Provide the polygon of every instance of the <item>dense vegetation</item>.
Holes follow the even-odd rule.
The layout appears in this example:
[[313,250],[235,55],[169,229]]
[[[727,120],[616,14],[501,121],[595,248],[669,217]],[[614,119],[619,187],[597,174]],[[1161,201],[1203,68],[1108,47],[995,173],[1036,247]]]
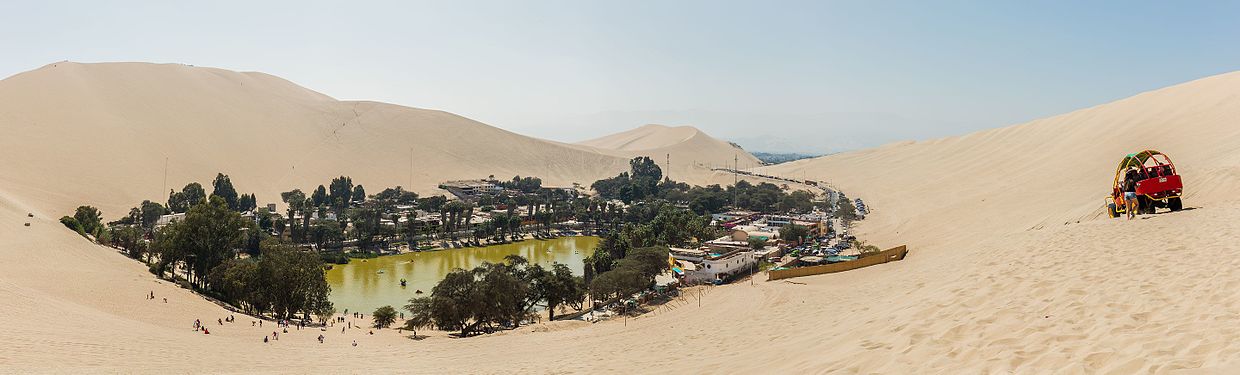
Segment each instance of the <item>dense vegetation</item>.
[[[327,298],[330,290],[324,279],[324,261],[346,263],[349,256],[374,256],[368,251],[406,242],[411,247],[436,239],[479,239],[506,240],[530,230],[546,230],[571,219],[604,237],[592,255],[586,258],[583,276],[575,276],[565,264],[539,265],[515,255],[498,264],[485,263],[469,270],[455,269],[436,285],[429,296],[410,300],[405,328],[413,330],[433,326],[467,335],[517,326],[533,319],[536,306],[545,305],[550,320],[562,305],[580,309],[588,294],[592,301],[611,301],[649,289],[657,276],[668,269],[669,247],[692,247],[723,234],[708,215],[737,208],[768,213],[804,213],[823,206],[811,192],[787,191],[773,184],[740,182],[732,186],[691,186],[664,178],[660,167],[647,156],[631,159],[629,171],[593,183],[600,197],[580,196],[576,190],[543,187],[540,178],[516,176],[506,181],[489,180],[505,190],[466,200],[450,200],[443,195],[424,197],[396,186],[371,195],[345,175],[305,193],[298,188],[279,194],[288,209],[282,213],[259,209],[254,194],[239,194],[226,174],[217,174],[209,196],[198,182],[170,192],[166,205],[145,200],[125,216],[105,226],[100,211],[86,205],[60,220],[70,229],[120,249],[132,258],[144,260],[156,276],[175,280],[252,313],[286,317],[330,314],[335,310]],[[394,323],[395,308],[387,306],[374,312],[375,327],[384,328]],[[791,226],[782,231],[785,238],[802,238],[807,228]],[[418,213],[439,213],[433,222],[417,217]],[[476,211],[489,212],[480,223],[473,219]],[[359,250],[355,253],[343,253],[346,246]]]
[[256,259],[230,259],[213,268],[207,277],[214,292],[223,300],[253,313],[271,312],[273,316],[288,317],[301,313],[324,317],[335,311],[328,298],[330,288],[325,279],[322,264],[317,255],[296,249],[275,239],[268,239],[263,242],[260,256]]
[[[100,211],[90,206],[79,207],[73,215],[60,219],[66,226],[80,233],[93,235],[99,243],[116,247],[132,258],[144,261],[156,276],[180,282],[184,286],[213,296],[253,314],[266,314],[286,318],[296,316],[325,315],[334,310],[328,298],[330,290],[324,277],[323,263],[317,254],[299,249],[277,236],[269,235],[277,224],[270,215],[255,213],[256,202],[253,194],[238,194],[227,175],[219,174],[214,181],[212,194],[207,197],[200,183],[190,183],[180,191],[170,191],[167,207],[157,202],[144,201],[123,217],[104,226]],[[178,219],[157,226],[161,216],[170,213],[185,214]],[[242,211],[256,214],[253,219],[242,217]]]
[[602,198],[620,200],[627,204],[638,202],[665,201],[686,207],[700,215],[724,212],[730,208],[742,209],[758,212],[808,212],[817,207],[822,208],[825,204],[815,201],[815,195],[809,191],[796,190],[788,192],[779,186],[765,182],[755,185],[743,180],[725,188],[719,185],[695,186],[664,179],[660,182],[662,175],[660,168],[648,157],[634,158],[630,163],[631,170],[617,176],[597,181],[592,186]]
[[750,153],[765,164],[778,164],[798,160],[812,158],[820,156],[821,155],[796,153],[777,153],[755,152]]
[[549,270],[538,264],[531,264],[522,256],[510,255],[501,263],[485,263],[470,270],[456,269],[447,274],[433,289],[430,296],[411,299],[405,309],[412,313],[404,328],[415,331],[420,328],[437,327],[442,330],[459,331],[463,337],[479,332],[515,327],[532,318],[534,307],[540,303],[547,305],[548,319],[553,319],[556,308],[562,304],[580,308],[585,295],[584,281],[563,264],[554,263]]

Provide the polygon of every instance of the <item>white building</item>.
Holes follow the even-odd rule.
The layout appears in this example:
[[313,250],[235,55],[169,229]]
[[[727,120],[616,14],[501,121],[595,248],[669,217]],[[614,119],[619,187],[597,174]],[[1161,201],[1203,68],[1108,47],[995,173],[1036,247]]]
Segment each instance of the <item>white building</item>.
[[760,258],[752,251],[734,251],[729,253],[716,256],[707,256],[697,265],[695,270],[686,272],[686,282],[690,284],[705,283],[721,284],[741,275],[755,272]]
[[185,217],[185,213],[173,213],[175,214],[162,215],[157,219],[155,223],[155,227],[162,227],[172,223],[172,222],[181,220]]

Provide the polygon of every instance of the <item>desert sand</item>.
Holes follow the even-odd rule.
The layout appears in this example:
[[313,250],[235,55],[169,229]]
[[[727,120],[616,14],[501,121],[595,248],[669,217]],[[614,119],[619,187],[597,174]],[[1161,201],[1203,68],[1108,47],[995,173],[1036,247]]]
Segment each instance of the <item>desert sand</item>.
[[256,193],[259,204],[279,203],[279,193],[297,187],[306,192],[338,175],[348,175],[374,192],[398,185],[423,193],[444,193],[435,187],[444,180],[537,176],[550,186],[568,186],[575,182],[586,184],[628,169],[628,157],[519,135],[449,113],[367,101],[339,101],[271,75],[174,64],[120,63],[89,64],[61,62],[0,80],[0,121],[7,136],[0,138],[0,190],[23,196],[26,203],[37,203],[44,216],[60,215],[83,203],[92,203],[114,218],[145,199],[166,200],[164,169],[167,163],[166,189],[178,189],[190,182],[201,182],[208,190],[216,172],[228,174],[239,191]]
[[[483,337],[456,340],[436,332],[417,342],[387,329],[376,333],[328,331],[325,345],[315,341],[319,331],[291,331],[277,342],[262,344],[265,329],[250,328],[247,316],[225,327],[212,324],[228,312],[184,290],[154,279],[140,264],[63,229],[55,219],[62,210],[93,199],[145,197],[123,189],[159,183],[151,177],[129,177],[126,170],[95,171],[66,162],[120,167],[158,154],[113,161],[4,141],[0,150],[16,148],[37,154],[3,151],[22,165],[4,167],[0,187],[0,338],[0,372],[269,372],[566,373],[594,372],[669,373],[1166,373],[1181,369],[1233,374],[1240,362],[1240,301],[1236,234],[1240,202],[1228,195],[1237,188],[1240,135],[1240,72],[1198,80],[1044,120],[956,137],[893,145],[765,168],[771,174],[801,174],[829,182],[870,205],[874,212],[858,228],[862,238],[883,247],[907,243],[912,251],[906,260],[844,273],[773,282],[740,283],[706,290],[699,304],[696,294],[639,318],[598,323],[554,322]],[[1134,221],[1105,219],[1101,204],[1120,156],[1147,146],[1169,153],[1185,177],[1187,211],[1144,216]],[[136,133],[122,131],[127,113],[59,108],[55,97],[17,98],[0,84],[0,122],[9,134],[31,134],[25,141],[78,147]],[[102,132],[90,136],[65,134],[59,125],[26,123],[7,102],[18,99],[68,119],[97,125]],[[260,103],[276,114],[327,97],[290,89],[288,102]],[[151,106],[145,110],[206,125],[229,112],[178,113]],[[158,152],[191,151],[212,155],[206,141],[169,140]],[[274,147],[283,131],[261,128],[255,142]],[[275,77],[249,74],[236,77],[248,86],[279,83]],[[353,112],[327,113],[323,133]],[[194,318],[209,322],[211,336],[191,329]],[[400,111],[400,116],[446,116],[439,112]],[[91,193],[96,185],[119,190],[115,193]],[[71,168],[82,177],[52,172],[55,168]],[[143,143],[117,140],[118,146],[135,147]],[[564,165],[564,177],[579,173]],[[152,125],[142,132],[167,131]],[[140,179],[131,185],[111,180]],[[153,290],[158,300],[143,298]]]
[[714,171],[711,168],[732,168],[736,166],[743,170],[749,170],[762,165],[761,161],[748,152],[730,143],[713,137],[692,126],[670,126],[654,124],[649,124],[631,130],[575,143],[590,150],[629,159],[640,156],[650,157],[662,167],[668,176],[674,180],[697,184],[723,183],[722,173]]

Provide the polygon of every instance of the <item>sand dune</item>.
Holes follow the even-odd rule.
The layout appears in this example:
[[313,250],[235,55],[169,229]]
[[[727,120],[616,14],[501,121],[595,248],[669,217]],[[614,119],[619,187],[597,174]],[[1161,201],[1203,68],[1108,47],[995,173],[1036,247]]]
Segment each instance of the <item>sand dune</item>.
[[601,153],[627,158],[642,156],[650,157],[669,171],[670,178],[695,184],[719,183],[723,180],[719,174],[711,171],[711,167],[730,168],[736,165],[743,169],[750,169],[762,165],[759,160],[746,151],[727,142],[714,138],[691,126],[680,126],[674,127],[652,124],[626,131],[576,143],[576,144]]
[[640,151],[670,147],[690,141],[694,137],[701,135],[699,130],[690,126],[671,127],[657,124],[649,124],[631,130],[584,141],[578,142],[578,144],[604,149],[628,151]]
[[879,212],[865,226],[892,241],[931,244],[944,241],[1051,227],[1105,217],[1103,198],[1109,193],[1115,167],[1123,155],[1148,148],[1163,151],[1172,157],[1185,180],[1187,206],[1206,206],[1235,199],[1230,194],[1240,183],[1240,137],[1240,73],[1229,73],[1146,93],[1110,103],[1024,124],[949,138],[899,144],[778,165],[767,169],[771,173],[815,176],[863,198]]
[[372,189],[401,185],[429,193],[442,180],[486,177],[539,176],[549,185],[565,186],[574,182],[588,183],[627,168],[627,160],[515,134],[445,112],[371,102],[339,101],[273,76],[172,64],[116,63],[94,64],[58,63],[0,80],[0,123],[6,135],[0,141],[0,187],[48,209],[48,215],[66,212],[81,203],[93,203],[115,216],[144,199],[163,200],[165,157],[168,165],[167,186],[176,189],[193,180],[208,184],[218,171],[229,174],[240,192],[256,192],[260,204],[279,201],[277,193],[295,187],[310,189],[343,174]]
[[[906,260],[849,272],[778,282],[743,283],[705,290],[699,307],[696,292],[641,318],[592,324],[561,322],[463,341],[432,332],[427,340],[413,341],[386,330],[371,336],[359,331],[328,330],[326,345],[313,340],[320,332],[291,332],[276,343],[262,344],[265,329],[249,328],[246,317],[201,336],[190,328],[194,318],[213,321],[225,311],[183,290],[153,279],[141,266],[105,248],[86,243],[47,216],[24,217],[30,209],[46,210],[108,195],[86,191],[120,170],[42,183],[38,173],[68,159],[54,155],[21,156],[27,165],[7,168],[0,181],[0,340],[10,349],[0,352],[0,372],[260,372],[571,373],[1167,373],[1179,370],[1232,373],[1240,361],[1240,302],[1235,221],[1240,220],[1240,202],[1227,194],[1239,187],[1240,72],[1208,78],[1023,125],[943,139],[902,144],[774,166],[768,173],[798,173],[826,180],[867,201],[875,212],[860,226],[862,236],[881,246],[909,243],[913,251]],[[1123,154],[1143,147],[1159,148],[1174,157],[1186,179],[1188,210],[1130,221],[1102,219],[1101,205],[1114,165]],[[274,113],[329,99],[290,89],[287,104],[271,103]],[[357,103],[375,116],[444,116],[435,112],[385,111],[386,105]],[[56,138],[32,125],[18,125],[28,142]],[[114,130],[121,122],[102,118],[60,114]],[[170,303],[146,301],[142,295],[152,290]],[[249,85],[261,85],[268,78],[240,76]],[[12,110],[4,110],[4,123],[13,124]],[[53,108],[48,97],[31,103]]]

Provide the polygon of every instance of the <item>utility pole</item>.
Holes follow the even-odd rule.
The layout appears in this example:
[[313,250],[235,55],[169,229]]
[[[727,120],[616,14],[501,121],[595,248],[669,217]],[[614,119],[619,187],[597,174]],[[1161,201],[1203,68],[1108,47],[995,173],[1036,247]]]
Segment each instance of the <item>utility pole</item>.
[[666,170],[664,174],[665,178],[669,179],[670,181],[670,153],[666,154],[666,163],[665,161]]
[[734,174],[734,183],[733,187],[734,193],[734,208],[738,208],[739,202],[739,192],[737,188],[737,185],[739,181],[737,166],[738,168],[738,155],[734,153],[734,166],[733,170]]

